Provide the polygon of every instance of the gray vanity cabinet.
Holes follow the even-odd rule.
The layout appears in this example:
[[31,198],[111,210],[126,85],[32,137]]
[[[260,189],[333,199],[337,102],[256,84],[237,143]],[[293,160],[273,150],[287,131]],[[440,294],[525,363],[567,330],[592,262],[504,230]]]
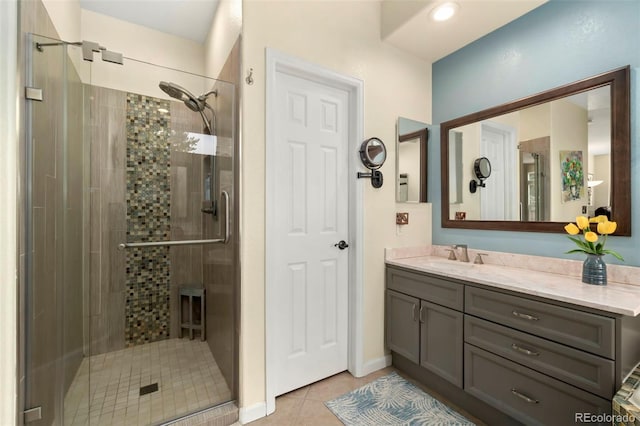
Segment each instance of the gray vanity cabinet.
[[[610,402],[516,363],[465,343],[465,391],[508,414],[527,425],[564,426],[576,423],[576,413],[588,413],[595,416],[611,413]],[[600,422],[596,424],[606,424],[606,422]]]
[[593,416],[610,414],[612,398],[626,376],[640,360],[640,317],[622,316],[585,307],[494,288],[474,283],[388,265],[386,269],[386,342],[392,353],[394,365],[432,387],[435,391],[481,418],[491,420],[489,424],[565,425],[574,423],[576,413],[586,413]]
[[[463,372],[463,315],[461,311],[463,304],[463,285],[427,275],[391,268],[387,268],[386,315],[386,342],[390,350],[429,370],[457,386],[462,388]],[[451,309],[456,306],[459,310]]]
[[386,339],[389,349],[400,354],[415,363],[419,363],[419,336],[420,328],[418,320],[418,311],[420,307],[420,300],[416,298],[397,292],[388,290],[386,294]]
[[420,321],[420,365],[428,369],[457,386],[462,387],[463,383],[463,361],[462,357],[463,343],[463,313],[425,301],[421,301],[421,307],[419,315]]
[[465,313],[479,317],[569,346],[611,359],[614,358],[615,319],[611,318],[521,297],[485,289],[466,286]]

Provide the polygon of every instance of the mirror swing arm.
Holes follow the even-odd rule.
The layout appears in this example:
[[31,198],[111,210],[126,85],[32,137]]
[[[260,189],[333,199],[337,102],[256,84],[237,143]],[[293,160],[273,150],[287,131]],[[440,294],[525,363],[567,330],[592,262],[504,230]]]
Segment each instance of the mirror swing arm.
[[617,69],[511,102],[441,123],[441,227],[448,228],[475,229],[532,232],[543,232],[564,233],[565,222],[474,220],[456,220],[450,218],[449,181],[449,136],[451,131],[460,127],[547,102],[602,87],[610,86],[611,100],[611,207],[617,225],[616,236],[631,236],[631,172],[630,149],[631,139],[630,112],[630,65]]

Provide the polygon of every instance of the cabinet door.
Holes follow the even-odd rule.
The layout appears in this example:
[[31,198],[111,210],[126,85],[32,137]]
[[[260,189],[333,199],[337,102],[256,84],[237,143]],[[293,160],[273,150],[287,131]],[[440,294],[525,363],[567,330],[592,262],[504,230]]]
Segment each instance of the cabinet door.
[[420,305],[419,299],[402,294],[391,290],[387,290],[386,297],[386,341],[389,349],[403,356],[417,364],[419,361],[419,330],[418,313]]
[[421,322],[420,329],[420,366],[430,370],[457,386],[462,388],[463,378],[463,313],[425,301],[421,301],[419,317]]

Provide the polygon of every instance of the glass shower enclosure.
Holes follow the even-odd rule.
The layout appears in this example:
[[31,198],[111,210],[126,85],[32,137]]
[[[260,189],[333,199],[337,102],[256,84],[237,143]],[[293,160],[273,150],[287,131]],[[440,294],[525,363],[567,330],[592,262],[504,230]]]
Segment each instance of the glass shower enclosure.
[[236,141],[235,86],[230,83],[125,58],[121,65],[111,51],[102,62],[98,53],[92,63],[86,60],[87,46],[77,45],[30,34],[25,81],[31,89],[26,112],[26,241],[27,257],[25,339],[25,422],[37,424],[158,424],[237,399],[236,279],[234,154]]

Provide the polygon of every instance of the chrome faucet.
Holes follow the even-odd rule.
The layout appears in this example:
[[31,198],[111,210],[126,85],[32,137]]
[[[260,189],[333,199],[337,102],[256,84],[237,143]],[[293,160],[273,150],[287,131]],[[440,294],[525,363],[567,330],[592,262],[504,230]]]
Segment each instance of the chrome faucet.
[[453,249],[456,249],[461,248],[462,252],[459,256],[459,260],[463,262],[469,262],[469,259],[467,249],[468,248],[466,244],[456,244],[458,245],[453,245]]

